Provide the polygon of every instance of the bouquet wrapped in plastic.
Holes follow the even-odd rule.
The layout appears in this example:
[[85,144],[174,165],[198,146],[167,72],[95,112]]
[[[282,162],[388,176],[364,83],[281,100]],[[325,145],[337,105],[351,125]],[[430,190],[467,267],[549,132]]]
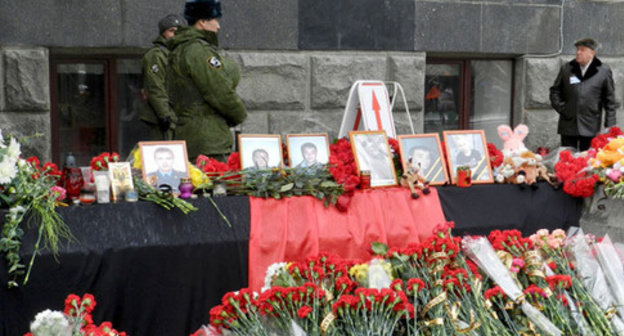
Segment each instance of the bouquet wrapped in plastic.
[[[620,318],[614,314],[614,310],[615,300],[607,284],[607,279],[600,264],[592,252],[592,248],[582,230],[578,229],[574,234],[569,234],[566,242],[566,246],[570,255],[570,259],[575,262],[575,272],[577,277],[584,286],[575,286],[573,289],[577,297],[585,303],[583,307],[586,319],[591,321],[591,325],[595,328],[599,328],[604,334],[611,334],[624,335],[624,324]],[[595,306],[599,307],[599,311],[593,311]],[[605,322],[608,316],[611,320]]]
[[494,280],[506,295],[512,300],[520,304],[521,309],[528,318],[533,323],[546,334],[556,336],[562,335],[561,331],[537,309],[524,300],[524,295],[522,289],[516,282],[509,271],[502,262],[492,247],[488,240],[484,237],[468,237],[463,237],[462,244],[463,249],[467,256],[475,262],[490,278]]

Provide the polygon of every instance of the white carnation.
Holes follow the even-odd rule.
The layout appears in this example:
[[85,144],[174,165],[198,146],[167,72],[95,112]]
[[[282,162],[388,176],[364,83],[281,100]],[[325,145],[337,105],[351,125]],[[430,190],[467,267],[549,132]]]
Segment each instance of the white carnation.
[[0,185],[2,185],[10,183],[16,175],[17,173],[17,167],[15,163],[11,160],[6,159],[1,162],[0,163]]
[[7,155],[13,162],[17,162],[18,159],[21,153],[21,146],[19,142],[14,138],[10,138],[10,143],[7,150]]
[[33,336],[72,336],[72,327],[71,325],[63,313],[58,311],[52,311],[48,309],[37,314],[34,321],[30,324],[30,330]]
[[275,276],[280,273],[286,271],[286,267],[287,263],[285,262],[278,262],[280,263],[275,263],[270,265],[267,269],[264,281],[264,286],[261,290],[261,292],[263,292],[271,288],[271,284],[274,277]]

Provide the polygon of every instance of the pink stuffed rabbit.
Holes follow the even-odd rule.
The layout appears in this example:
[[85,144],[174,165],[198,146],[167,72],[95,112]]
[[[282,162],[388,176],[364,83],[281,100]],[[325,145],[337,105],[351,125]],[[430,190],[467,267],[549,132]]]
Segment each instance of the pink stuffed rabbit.
[[527,149],[523,142],[524,138],[528,135],[529,130],[527,126],[523,124],[519,124],[513,131],[508,125],[499,125],[497,129],[499,137],[503,140],[503,154],[506,156],[514,156],[519,154],[527,150]]

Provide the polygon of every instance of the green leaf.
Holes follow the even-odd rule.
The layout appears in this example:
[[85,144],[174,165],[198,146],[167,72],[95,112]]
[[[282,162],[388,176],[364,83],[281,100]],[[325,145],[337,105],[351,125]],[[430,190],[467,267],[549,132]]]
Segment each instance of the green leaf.
[[321,189],[322,188],[327,188],[336,187],[339,185],[333,181],[325,181],[320,184]]
[[379,242],[373,242],[371,245],[372,251],[373,251],[375,255],[382,255],[380,256],[386,255],[388,251],[388,247],[386,244]]
[[290,190],[293,189],[294,185],[293,183],[289,183],[287,184],[286,184],[282,186],[281,185],[280,192],[285,192]]
[[405,262],[409,261],[409,256],[405,255],[401,255],[395,252],[393,255],[393,257],[394,257],[401,261],[401,262]]

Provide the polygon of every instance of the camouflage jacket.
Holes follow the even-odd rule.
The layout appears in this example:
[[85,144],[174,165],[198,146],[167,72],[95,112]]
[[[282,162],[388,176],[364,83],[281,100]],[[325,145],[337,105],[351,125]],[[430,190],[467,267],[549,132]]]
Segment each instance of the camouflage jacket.
[[176,121],[176,117],[170,105],[167,91],[166,80],[166,72],[169,50],[167,47],[167,42],[163,36],[159,35],[153,42],[153,47],[146,52],[142,60],[143,87],[147,100],[147,105],[141,110],[140,119],[152,124],[157,124],[159,120],[162,120],[169,116],[174,123]]
[[211,32],[197,29],[193,27],[182,27],[171,40],[171,50],[167,72],[167,80],[169,96],[174,110],[178,118],[178,124],[175,134],[176,139],[186,141],[189,158],[193,159],[200,154],[224,154],[231,151],[233,143],[233,137],[230,128],[243,122],[247,115],[245,107],[235,90],[240,77],[240,71],[236,63],[230,58],[219,54],[217,34]]

